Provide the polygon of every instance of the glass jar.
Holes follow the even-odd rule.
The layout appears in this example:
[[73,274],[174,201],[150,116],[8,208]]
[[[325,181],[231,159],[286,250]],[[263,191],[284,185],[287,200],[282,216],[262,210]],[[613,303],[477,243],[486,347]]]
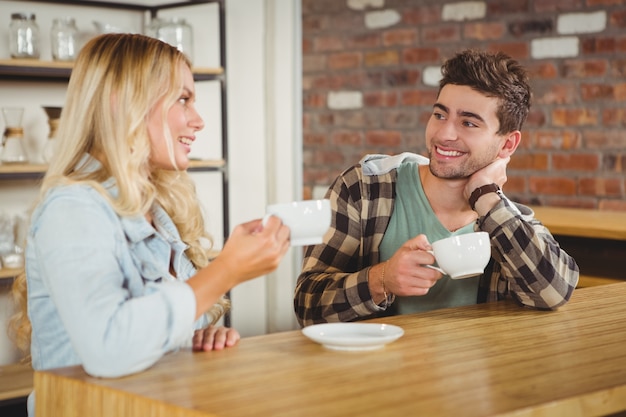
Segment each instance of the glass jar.
[[51,47],[53,60],[58,61],[74,61],[77,54],[77,40],[78,30],[75,23],[75,19],[71,17],[64,17],[55,19],[54,18],[51,30]]
[[29,58],[38,59],[40,56],[40,37],[39,28],[36,22],[35,14],[31,13],[13,13],[11,16],[11,22],[9,28],[9,33],[10,53],[12,58]]
[[0,156],[0,162],[4,164],[13,163],[26,163],[27,159],[23,144],[23,131],[22,122],[23,108],[15,107],[4,107],[2,111],[5,122],[5,129],[2,142],[3,147]]
[[193,28],[188,24],[184,18],[177,17],[173,17],[169,19],[160,21],[156,30],[156,37],[161,40],[175,47],[186,55],[191,60],[193,60]]

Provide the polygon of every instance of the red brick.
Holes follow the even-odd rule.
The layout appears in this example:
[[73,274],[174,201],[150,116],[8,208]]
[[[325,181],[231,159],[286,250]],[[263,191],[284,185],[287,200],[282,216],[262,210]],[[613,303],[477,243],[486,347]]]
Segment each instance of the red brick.
[[534,79],[535,78],[548,79],[553,79],[559,76],[557,68],[553,61],[539,61],[529,63],[526,67],[528,71],[530,76]]
[[340,50],[344,49],[344,45],[343,38],[338,36],[320,36],[313,38],[313,50],[317,52],[334,51]]
[[427,27],[422,30],[422,39],[425,44],[429,44],[432,42],[436,43],[451,42],[458,42],[461,38],[459,25],[440,25],[435,27]]
[[626,4],[623,0],[586,0],[587,5],[591,7],[605,6],[614,5],[622,5]]
[[305,54],[312,53],[314,48],[313,47],[313,41],[310,39],[303,39],[302,42],[302,53]]
[[439,23],[441,20],[441,9],[442,7],[439,3],[431,6],[420,6],[417,8],[408,9],[403,11],[402,16],[402,23],[411,26],[421,26],[425,24],[430,24]]
[[623,29],[626,28],[626,10],[618,10],[609,13],[609,22],[610,26],[619,28]]
[[575,102],[578,98],[578,87],[572,84],[552,84],[546,87],[542,86],[541,88],[535,88],[533,98],[534,103],[539,104],[567,104]]
[[487,15],[491,17],[501,15],[520,13],[527,12],[529,9],[529,0],[518,0],[514,1],[507,1],[487,2]]
[[615,59],[610,62],[610,76],[615,77],[622,77],[626,76],[626,59]]
[[584,178],[579,180],[579,194],[595,196],[614,197],[620,197],[623,195],[622,184],[622,180],[615,178]]
[[520,38],[529,35],[544,35],[552,33],[554,29],[554,25],[552,20],[548,18],[542,19],[533,19],[529,20],[515,21],[508,26],[509,32],[516,37]]
[[617,101],[625,101],[626,99],[626,83],[621,82],[623,83],[618,83],[614,85],[614,92],[613,99]]
[[506,193],[523,193],[527,191],[526,176],[507,175],[507,180],[503,187],[503,191]]
[[363,141],[363,135],[361,132],[349,131],[336,131],[332,136],[332,142],[337,145],[342,146],[357,146],[362,145]]
[[318,93],[305,93],[303,99],[303,106],[306,108],[321,108],[326,107],[326,95]]
[[381,118],[380,112],[347,111],[335,112],[335,127],[351,128],[370,129],[379,128],[381,125],[380,117]]
[[376,131],[371,131],[366,133],[366,141],[367,145],[372,146],[388,146],[393,147],[398,146],[401,142],[402,136],[400,132],[396,131],[383,131],[380,130]]
[[392,50],[383,50],[385,51],[366,52],[364,60],[366,66],[370,67],[377,66],[382,66],[397,65],[399,62],[399,56],[398,51]]
[[394,109],[392,110],[385,110],[383,117],[385,127],[393,129],[412,128],[417,128],[417,114],[411,109],[406,110],[402,109]]
[[309,33],[324,30],[329,27],[329,21],[328,16],[323,16],[319,15],[315,16],[307,15],[309,16],[303,16],[302,21],[302,28],[303,32]]
[[534,132],[531,136],[533,147],[541,149],[547,149],[568,150],[580,148],[582,140],[581,135],[578,131],[572,130],[559,130],[555,131],[549,130],[542,130]]
[[342,165],[346,165],[345,157],[341,151],[335,150],[319,150],[314,152],[314,160],[316,164],[323,165],[333,164]]
[[563,127],[564,126],[579,126],[598,125],[598,110],[583,108],[585,109],[578,109],[556,109],[552,111],[552,121],[555,126]]
[[626,154],[619,154],[612,153],[608,154],[604,154],[602,158],[602,166],[603,172],[610,172],[619,173],[626,172]]
[[407,64],[430,63],[438,62],[440,59],[439,51],[437,48],[419,47],[413,48],[408,48],[402,51],[402,61]]
[[519,60],[523,60],[528,58],[530,54],[529,49],[529,44],[525,42],[503,42],[499,43],[491,43],[487,49],[492,52],[496,52],[500,51],[510,56],[515,59]]
[[496,40],[502,38],[506,31],[504,25],[500,23],[467,23],[464,27],[463,33],[465,38],[470,39],[474,39],[483,41],[488,40]]
[[329,55],[328,60],[328,68],[333,70],[342,69],[348,69],[355,68],[359,67],[361,63],[362,57],[361,53],[355,52],[348,52],[344,53],[338,53]]
[[376,32],[370,32],[372,33],[360,34],[352,37],[348,37],[345,42],[346,44],[346,49],[350,50],[359,49],[370,49],[379,47],[381,44],[381,37],[380,33]]
[[331,14],[348,10],[345,2],[339,2],[335,0],[302,0],[301,7],[304,15],[309,15],[317,13]]
[[416,70],[400,69],[389,69],[384,72],[383,77],[383,81],[385,86],[394,87],[402,86],[404,87],[409,86],[413,86],[420,81],[420,72]]
[[334,123],[335,115],[334,113],[318,113],[315,118],[319,126],[332,126],[336,123]]
[[407,45],[411,45],[415,43],[417,39],[417,29],[396,29],[394,30],[388,30],[383,33],[383,46]]
[[580,88],[581,92],[581,98],[585,101],[600,100],[604,100],[612,98],[614,93],[614,90],[612,86],[604,84],[582,84]]
[[616,52],[617,46],[617,42],[615,38],[593,37],[589,38],[582,38],[580,43],[581,47],[582,54],[605,54],[612,53]]
[[327,143],[328,142],[327,137],[325,134],[304,134],[303,137],[303,143],[306,145],[323,145]]
[[555,170],[578,171],[596,171],[600,165],[600,158],[598,154],[586,154],[578,153],[576,154],[554,154],[552,157],[552,165]]
[[364,92],[364,103],[366,107],[389,107],[396,106],[398,102],[398,97],[396,92],[384,91],[375,91],[371,92]]
[[575,180],[565,177],[536,177],[534,176],[529,179],[529,191],[536,194],[569,195],[576,195],[576,184]]
[[526,126],[529,127],[535,127],[542,126],[544,125],[546,121],[546,117],[542,110],[537,109],[535,110],[531,109],[526,122]]
[[570,60],[572,59],[563,61],[563,76],[568,77],[586,78],[593,77],[601,77],[606,74],[608,67],[608,62],[602,59],[588,60]]
[[583,7],[583,0],[543,0],[539,1],[533,1],[534,11],[539,13],[544,12],[553,12],[576,11],[580,11]]
[[[401,93],[401,101],[402,105],[409,106],[424,106],[426,105],[431,106],[435,103],[436,99],[436,91],[428,90],[411,90],[409,91],[405,91]],[[430,117],[430,114],[427,116]]]
[[583,136],[585,147],[589,149],[601,149],[605,151],[608,151],[612,149],[623,151],[625,147],[626,140],[624,131],[620,129],[605,129],[601,131],[589,130],[583,132]]
[[341,28],[342,31],[352,31],[363,30],[365,29],[364,20],[362,14],[348,13],[350,14],[334,14],[330,16],[330,27],[335,28]]
[[304,55],[302,61],[303,73],[317,72],[322,71],[326,69],[327,59],[326,55]]
[[626,200],[623,199],[619,200],[606,200],[602,199],[599,203],[599,209],[601,210],[614,211],[626,211]]
[[523,153],[516,153],[511,157],[508,168],[515,170],[540,170],[544,171],[548,169],[548,155],[544,153],[535,153],[531,154]]
[[626,124],[626,110],[622,108],[609,108],[602,110],[602,124],[606,126],[622,126]]

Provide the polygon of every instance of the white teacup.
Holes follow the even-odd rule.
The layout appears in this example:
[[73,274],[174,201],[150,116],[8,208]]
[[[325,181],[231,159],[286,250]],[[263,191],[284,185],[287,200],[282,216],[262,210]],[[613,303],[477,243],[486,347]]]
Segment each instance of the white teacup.
[[453,279],[461,279],[482,274],[491,256],[491,250],[489,236],[487,232],[473,232],[439,240],[431,244],[433,248],[432,252],[436,259],[439,268],[429,266],[449,275]]
[[327,199],[311,200],[299,201],[288,203],[269,205],[266,210],[266,215],[263,220],[264,225],[270,215],[274,215],[280,218],[284,224],[290,228],[290,241],[292,246],[300,246],[317,244],[322,243],[324,235],[330,226],[331,220],[331,214],[330,201]]

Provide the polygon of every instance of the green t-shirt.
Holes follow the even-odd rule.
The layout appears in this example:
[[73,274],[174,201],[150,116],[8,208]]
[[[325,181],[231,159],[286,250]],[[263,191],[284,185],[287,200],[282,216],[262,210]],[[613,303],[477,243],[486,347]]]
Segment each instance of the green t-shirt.
[[[408,240],[420,234],[425,234],[431,243],[443,238],[473,232],[474,221],[453,232],[448,231],[437,219],[424,192],[420,178],[417,163],[409,162],[399,166],[397,170],[396,196],[394,204],[394,209],[380,247],[381,261],[387,260]],[[433,310],[439,308],[476,304],[479,276],[457,280],[453,280],[445,274],[424,296],[396,297],[395,305],[399,314],[405,314]]]

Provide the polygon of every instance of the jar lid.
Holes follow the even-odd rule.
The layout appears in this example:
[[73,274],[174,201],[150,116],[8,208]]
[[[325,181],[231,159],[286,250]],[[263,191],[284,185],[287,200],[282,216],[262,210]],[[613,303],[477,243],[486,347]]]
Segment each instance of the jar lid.
[[21,12],[17,13],[12,13],[11,15],[11,19],[14,20],[31,20],[35,21],[36,17],[34,13],[26,13]]

